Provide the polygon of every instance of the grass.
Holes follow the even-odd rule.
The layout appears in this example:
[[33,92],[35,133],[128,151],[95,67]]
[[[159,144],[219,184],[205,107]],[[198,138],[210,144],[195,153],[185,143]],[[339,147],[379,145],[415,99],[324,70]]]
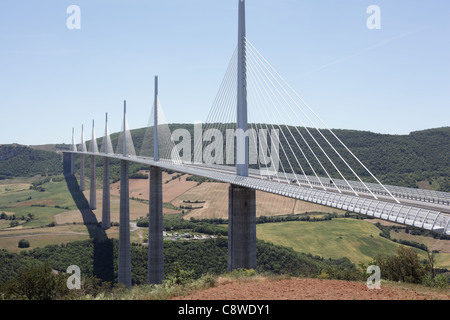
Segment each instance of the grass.
[[443,268],[450,268],[450,241],[442,240],[438,240],[430,237],[408,234],[403,230],[397,232],[391,231],[390,235],[392,239],[405,240],[409,241],[413,241],[425,244],[428,248],[431,251],[436,249],[441,252],[435,254],[436,261],[438,265]]
[[167,300],[175,297],[186,296],[200,290],[204,290],[217,286],[217,276],[207,274],[197,280],[183,282],[185,283],[176,284],[175,279],[170,279],[164,280],[162,284],[158,285],[145,285],[135,286],[129,289],[124,288],[120,288],[108,293],[100,293],[98,296],[88,295],[81,297],[81,300]]
[[90,237],[85,225],[64,225],[62,226],[49,227],[30,229],[25,229],[5,230],[0,233],[0,248],[13,252],[18,252],[25,249],[18,248],[18,243],[20,239],[25,239],[29,241],[31,246],[25,250],[30,250],[39,247],[44,247],[51,244],[58,244],[87,239]]
[[[296,251],[333,259],[348,257],[353,263],[368,262],[377,254],[395,254],[397,250],[398,244],[379,236],[379,229],[372,224],[363,220],[359,220],[344,218],[340,218],[327,221],[313,222],[307,222],[295,221],[282,223],[266,224],[261,224],[257,225],[257,238],[274,244],[292,248]],[[417,249],[421,257],[425,258],[425,253]]]
[[14,213],[17,217],[26,216],[30,213],[34,215],[34,219],[22,225],[23,228],[45,226],[54,221],[52,216],[67,211],[66,207],[72,210],[76,209],[77,207],[68,189],[65,181],[45,183],[43,186],[46,191],[42,192],[29,189],[30,184],[26,188],[24,184],[16,185],[3,185],[0,191],[0,212],[5,212],[10,215]]
[[435,257],[437,266],[444,268],[450,269],[450,253],[437,253]]
[[421,294],[424,294],[432,296],[437,295],[449,295],[450,293],[450,289],[437,288],[426,286],[421,284],[417,284],[401,282],[397,282],[385,280],[382,280],[382,285],[385,285],[394,288],[403,290],[407,290],[414,291]]

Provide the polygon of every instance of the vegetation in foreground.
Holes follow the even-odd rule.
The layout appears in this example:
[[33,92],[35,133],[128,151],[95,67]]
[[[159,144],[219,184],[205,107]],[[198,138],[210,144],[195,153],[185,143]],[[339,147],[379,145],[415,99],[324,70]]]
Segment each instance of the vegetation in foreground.
[[[63,248],[59,246],[51,246],[19,255],[0,250],[0,259],[2,263],[3,278],[0,284],[0,299],[15,300],[90,299],[166,299],[176,296],[184,295],[216,285],[218,277],[259,275],[267,278],[288,277],[331,279],[350,281],[366,281],[368,277],[367,270],[368,264],[352,265],[347,258],[336,260],[315,258],[309,255],[299,254],[292,250],[258,241],[258,270],[236,270],[230,275],[226,273],[227,250],[226,239],[219,239],[194,242],[170,242],[165,245],[166,280],[159,286],[146,284],[147,249],[140,246],[132,246],[132,275],[134,287],[128,290],[115,282],[117,270],[114,270],[116,257],[108,257],[108,253],[118,252],[104,247],[96,251],[94,241],[81,241],[67,245]],[[382,279],[392,281],[418,284],[448,290],[450,275],[434,268],[432,254],[428,262],[423,263],[413,249],[401,246],[395,255],[377,255],[371,263],[380,266]],[[69,290],[66,285],[69,274],[65,272],[68,265],[80,265],[82,279],[81,290]],[[117,245],[117,241],[107,241],[105,245],[113,247]]]

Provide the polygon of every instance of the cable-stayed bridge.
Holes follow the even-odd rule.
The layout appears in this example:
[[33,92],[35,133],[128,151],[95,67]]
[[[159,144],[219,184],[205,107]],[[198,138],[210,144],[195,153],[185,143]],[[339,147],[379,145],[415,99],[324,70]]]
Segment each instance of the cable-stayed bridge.
[[[100,149],[97,144],[94,123],[89,147],[86,146],[83,126],[79,145],[76,144],[74,130],[71,150],[64,153],[65,174],[75,174],[75,156],[80,156],[80,189],[85,190],[85,157],[90,157],[91,177],[95,177],[96,157],[103,157],[103,192],[102,225],[106,230],[110,225],[109,160],[114,159],[121,161],[120,198],[119,266],[119,282],[131,286],[131,272],[128,168],[130,161],[150,166],[149,252],[148,283],[160,283],[164,277],[162,223],[162,169],[208,178],[229,184],[229,269],[256,267],[256,190],[349,211],[443,234],[450,235],[450,193],[383,185],[376,177],[281,76],[246,37],[245,22],[245,0],[239,0],[238,43],[205,124],[195,124],[193,132],[185,129],[170,130],[159,100],[158,87],[158,77],[155,77],[155,95],[150,123],[137,154],[128,124],[125,101],[122,129],[115,149],[112,144],[109,131],[107,114],[103,139]],[[96,180],[91,178],[90,191],[90,207],[96,209]]]

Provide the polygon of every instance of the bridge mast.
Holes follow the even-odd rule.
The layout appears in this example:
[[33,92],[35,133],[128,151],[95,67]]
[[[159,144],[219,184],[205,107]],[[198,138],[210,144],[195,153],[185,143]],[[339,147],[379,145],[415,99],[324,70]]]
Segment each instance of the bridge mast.
[[245,0],[239,0],[239,10],[238,33],[238,59],[237,63],[238,67],[237,72],[237,121],[236,134],[237,138],[236,153],[237,166],[236,164],[237,175],[247,177],[248,175],[249,153],[249,144],[248,136],[246,136],[248,128],[247,101],[247,85],[246,62],[246,32],[245,9]]
[[[241,268],[250,269],[256,269],[256,195],[255,190],[248,188],[237,186],[232,184],[229,188],[228,233],[228,271]],[[236,135],[237,139],[236,148],[236,165],[237,175],[243,177],[248,177],[248,166],[249,162],[248,147],[249,146],[247,132],[248,127],[247,108],[246,54],[245,23],[245,0],[239,0],[238,54],[238,73],[237,120]]]
[[154,161],[159,161],[159,147],[158,126],[158,76],[155,76],[155,84],[154,105]]
[[126,134],[127,129],[126,124],[126,99],[124,102],[124,110],[123,127],[123,143],[122,148],[123,146],[123,156],[126,157],[127,155],[127,151]]

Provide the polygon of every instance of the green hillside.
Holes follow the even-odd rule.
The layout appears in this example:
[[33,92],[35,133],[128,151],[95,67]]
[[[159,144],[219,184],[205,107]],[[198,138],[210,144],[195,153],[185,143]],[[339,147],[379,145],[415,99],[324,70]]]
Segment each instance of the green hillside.
[[395,254],[398,245],[391,241],[381,237],[379,229],[371,223],[361,220],[341,218],[327,221],[311,222],[295,221],[291,222],[268,224],[261,224],[257,225],[257,238],[269,242],[291,248],[298,252],[302,252],[320,256],[327,258],[337,258],[348,257],[354,264],[362,261],[366,262],[372,259],[376,254],[383,253]]
[[17,177],[31,177],[37,175],[56,175],[62,173],[62,159],[61,154],[53,152],[41,150],[37,150],[24,146],[12,144],[14,145],[0,145],[0,179],[3,179]]
[[[378,254],[385,254],[394,255],[397,249],[400,244],[394,242],[381,236],[380,230],[373,224],[365,220],[342,218],[317,222],[295,221],[278,223],[262,224],[257,224],[257,238],[274,244],[290,248],[298,252],[308,253],[314,256],[318,256],[335,259],[346,257],[356,264],[362,261],[366,263]],[[436,254],[437,266],[444,268],[450,267],[450,254],[443,252]],[[430,245],[433,238],[411,236],[409,240],[423,243],[427,241]],[[426,259],[426,252],[417,248],[413,248],[419,255],[422,259]]]

